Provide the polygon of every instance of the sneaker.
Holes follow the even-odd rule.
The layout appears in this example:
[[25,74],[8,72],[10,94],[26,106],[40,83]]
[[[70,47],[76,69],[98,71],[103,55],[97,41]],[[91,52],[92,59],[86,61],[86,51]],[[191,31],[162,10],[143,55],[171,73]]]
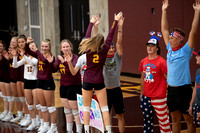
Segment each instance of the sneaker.
[[12,113],[9,112],[5,117],[6,118],[2,119],[2,121],[9,122],[13,117]]
[[1,113],[0,116],[0,120],[1,120],[5,118],[8,112],[9,111],[5,111]]
[[24,122],[19,125],[22,126],[29,126],[27,125],[31,124],[31,122],[32,122],[30,118],[27,118]]
[[51,127],[48,131],[47,133],[58,133],[57,127],[55,126],[51,126]]
[[20,121],[23,117],[23,115],[16,115],[18,116],[13,119],[9,121],[15,123]]
[[43,128],[37,133],[46,133],[49,129],[51,127],[47,126],[43,126]]
[[20,121],[18,124],[20,125],[25,121],[27,117],[25,115]]
[[38,132],[40,132],[43,128],[44,124],[41,124],[39,128],[38,127]]
[[28,131],[33,130],[37,128],[37,125],[34,123],[32,123],[28,126],[29,127],[25,129],[28,130],[30,130]]
[[39,127],[41,123],[40,119],[36,119],[36,123],[37,127]]

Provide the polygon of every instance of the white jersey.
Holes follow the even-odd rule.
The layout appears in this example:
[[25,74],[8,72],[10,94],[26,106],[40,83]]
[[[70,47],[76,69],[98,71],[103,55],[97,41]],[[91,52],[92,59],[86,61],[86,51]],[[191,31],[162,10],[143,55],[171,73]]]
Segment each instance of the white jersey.
[[75,67],[79,67],[81,70],[81,79],[83,83],[84,70],[85,72],[86,68],[86,54],[82,54],[84,55],[81,55],[78,59]]
[[12,62],[13,68],[18,68],[20,66],[24,65],[24,79],[31,80],[37,80],[37,71],[38,71],[37,67],[38,59],[35,58],[30,56],[28,58],[25,54],[22,59],[19,61],[17,61],[17,56],[14,56],[13,59],[13,64]]

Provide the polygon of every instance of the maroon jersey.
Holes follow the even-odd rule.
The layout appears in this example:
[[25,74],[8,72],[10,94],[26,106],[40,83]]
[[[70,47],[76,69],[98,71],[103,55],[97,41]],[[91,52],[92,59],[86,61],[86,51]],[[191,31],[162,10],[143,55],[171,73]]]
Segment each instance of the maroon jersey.
[[13,60],[14,59],[10,59],[9,61],[10,69],[10,78],[11,82],[14,81],[20,81],[21,77],[20,72],[20,68],[13,68],[12,64]]
[[2,55],[1,54],[2,60],[0,62],[0,80],[3,81],[1,80],[5,81],[3,80],[9,81],[10,79],[10,71],[9,60],[8,60]]
[[53,78],[52,73],[54,72],[54,68],[53,64],[55,60],[55,57],[52,63],[49,63],[47,59],[41,54],[39,50],[38,50],[35,52],[31,51],[29,47],[29,44],[26,44],[25,47],[25,52],[26,56],[28,54],[38,59],[38,67],[37,78],[41,80],[49,80]]
[[[118,21],[114,21],[103,47],[98,53],[96,52],[92,52],[88,51],[86,52],[87,62],[87,70],[86,68],[83,80],[84,82],[93,83],[102,83],[104,82],[103,73],[103,66],[105,62],[107,55],[107,53],[110,47],[110,45],[112,41],[117,24]],[[86,37],[87,38],[91,36],[91,32],[93,25],[93,23],[90,23],[87,30]]]
[[[58,59],[57,59],[54,64],[54,66],[55,70],[59,70],[60,74],[61,72],[61,77],[60,84],[61,86],[76,85],[81,85],[81,78],[79,70],[75,76],[74,77],[71,73],[69,69],[68,63],[67,62],[61,63],[62,62]],[[74,68],[77,62],[78,58],[78,56],[76,54],[73,54],[72,64]]]
[[38,51],[40,50],[37,50],[36,53],[38,56],[38,67],[37,78],[41,80],[49,80],[53,78],[52,75],[53,71],[54,73],[54,68],[53,64],[55,61],[55,57],[54,60],[52,63],[49,63],[47,59]]

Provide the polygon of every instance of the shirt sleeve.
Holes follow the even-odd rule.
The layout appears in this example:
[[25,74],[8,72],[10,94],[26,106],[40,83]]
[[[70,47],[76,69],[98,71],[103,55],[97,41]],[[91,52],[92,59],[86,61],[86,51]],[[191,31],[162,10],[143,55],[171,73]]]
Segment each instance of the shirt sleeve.
[[166,48],[168,51],[170,47],[171,49],[170,43],[169,41],[166,47]]
[[91,37],[91,34],[92,28],[94,24],[90,22],[87,29],[86,36],[84,37],[89,38]]
[[118,21],[115,20],[113,23],[108,35],[105,42],[106,43],[103,48],[107,50],[108,50],[113,39],[113,38],[115,31],[115,30],[117,26]]
[[17,61],[17,56],[15,56],[14,55],[12,64],[13,68],[18,68],[18,67],[23,65],[24,63],[24,55],[23,58],[19,61]]
[[41,51],[37,50],[36,53],[41,61],[45,63],[49,62],[48,61],[40,52]]
[[183,51],[187,54],[192,56],[192,51],[194,51],[194,48],[190,48],[188,42],[186,42],[186,43],[183,47]]
[[37,55],[35,51],[34,53],[31,49],[30,51],[29,44],[26,44],[25,47],[25,54],[28,54],[36,58],[37,58]]

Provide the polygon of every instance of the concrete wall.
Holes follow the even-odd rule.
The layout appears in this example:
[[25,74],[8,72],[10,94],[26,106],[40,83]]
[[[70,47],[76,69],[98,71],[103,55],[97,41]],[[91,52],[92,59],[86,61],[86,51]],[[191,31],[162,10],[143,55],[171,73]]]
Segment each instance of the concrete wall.
[[[61,52],[60,51],[59,45],[60,41],[60,34],[59,15],[59,4],[58,0],[39,0],[40,12],[40,18],[41,36],[41,41],[47,38],[51,40],[52,50],[53,55],[56,55]],[[29,27],[29,21],[28,6],[24,4],[28,1],[26,0],[17,0],[17,10],[18,28],[18,34],[25,34],[27,37],[30,36],[30,29],[24,30],[24,26],[28,25]]]
[[99,14],[101,20],[102,20],[100,25],[99,26],[99,33],[102,33],[104,36],[105,37],[107,36],[109,29],[110,25],[109,27],[109,22],[108,18],[109,18],[108,14],[109,16],[108,11],[108,0],[89,0],[89,4],[90,8],[89,6],[90,13],[90,17],[91,19],[92,15]]

